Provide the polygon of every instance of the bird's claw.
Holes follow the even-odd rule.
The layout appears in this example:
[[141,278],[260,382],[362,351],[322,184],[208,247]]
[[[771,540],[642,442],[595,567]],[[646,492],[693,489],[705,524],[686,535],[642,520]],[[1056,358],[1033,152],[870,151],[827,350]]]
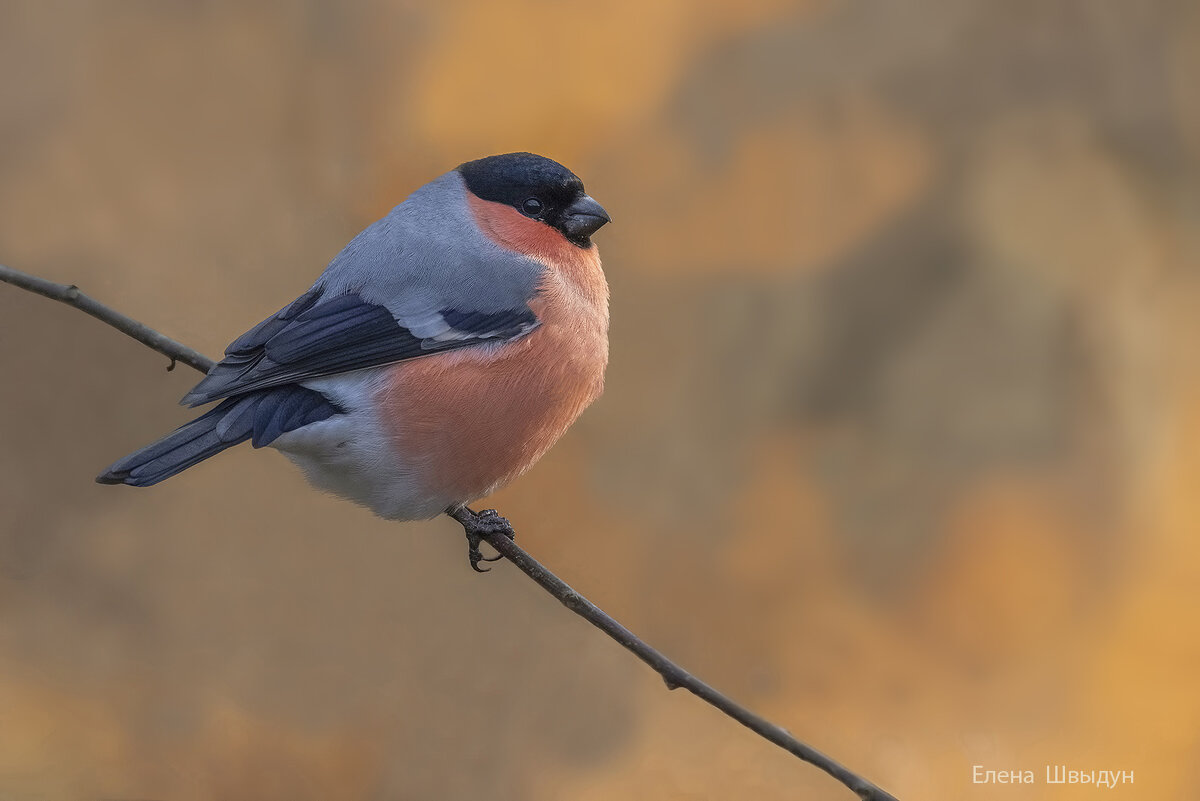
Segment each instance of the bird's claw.
[[468,545],[468,557],[470,566],[472,570],[478,573],[483,573],[490,572],[490,568],[480,567],[479,564],[482,561],[494,561],[494,557],[484,557],[480,550],[480,543],[484,540],[480,534],[469,531],[466,534]]
[[481,573],[489,572],[490,568],[480,567],[480,562],[494,562],[503,558],[502,553],[489,557],[482,555],[479,545],[489,537],[498,534],[515,540],[515,534],[510,523],[493,509],[486,510],[476,513],[465,507],[451,511],[450,515],[463,525],[468,544],[468,560],[473,571]]

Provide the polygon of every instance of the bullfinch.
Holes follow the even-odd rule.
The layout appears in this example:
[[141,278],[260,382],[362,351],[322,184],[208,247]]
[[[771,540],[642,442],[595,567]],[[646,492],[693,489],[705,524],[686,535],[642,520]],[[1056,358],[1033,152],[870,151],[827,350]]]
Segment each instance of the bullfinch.
[[608,288],[592,235],[611,218],[587,193],[579,177],[555,161],[529,153],[510,153],[467,162],[416,190],[390,213],[358,234],[332,261],[308,291],[231,343],[224,356],[180,402],[191,407],[220,401],[207,412],[164,437],[114,463],[96,479],[103,484],[154,485],[240,442],[276,448],[299,466],[313,485],[365,506],[388,520],[420,520],[446,513],[465,526],[471,566],[479,571],[479,541],[492,531],[512,532],[494,511],[474,513],[466,505],[502,487],[531,467],[602,391],[608,356]]

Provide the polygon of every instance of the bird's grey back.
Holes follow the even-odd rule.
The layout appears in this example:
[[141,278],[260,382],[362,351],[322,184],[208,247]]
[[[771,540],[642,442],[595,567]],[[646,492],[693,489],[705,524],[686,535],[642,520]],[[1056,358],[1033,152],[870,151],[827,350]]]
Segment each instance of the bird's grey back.
[[544,267],[540,262],[498,246],[479,230],[466,200],[467,189],[459,173],[451,171],[420,188],[387,215],[361,232],[335,257],[317,282],[327,296],[356,291],[364,300],[382,305],[418,336],[437,334],[423,331],[426,323],[441,327],[442,321],[431,316],[448,309],[495,312],[523,307],[536,292]]

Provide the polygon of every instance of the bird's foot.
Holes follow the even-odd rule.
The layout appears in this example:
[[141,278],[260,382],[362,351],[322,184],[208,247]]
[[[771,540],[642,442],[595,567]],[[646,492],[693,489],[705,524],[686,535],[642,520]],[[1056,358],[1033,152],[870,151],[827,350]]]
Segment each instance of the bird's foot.
[[501,553],[491,557],[484,557],[479,547],[482,542],[492,536],[499,534],[515,540],[515,532],[507,519],[501,516],[493,508],[476,513],[464,506],[454,509],[448,510],[447,514],[463,525],[468,544],[468,557],[471,568],[478,573],[489,572],[490,568],[481,568],[479,562],[492,562],[503,558]]

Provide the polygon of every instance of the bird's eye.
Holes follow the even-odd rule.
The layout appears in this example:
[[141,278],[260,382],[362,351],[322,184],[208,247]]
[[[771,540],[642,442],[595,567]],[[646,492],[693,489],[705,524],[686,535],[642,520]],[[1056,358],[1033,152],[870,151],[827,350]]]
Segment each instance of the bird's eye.
[[541,213],[543,209],[543,203],[535,197],[531,197],[523,201],[522,206],[523,213],[531,217],[534,217]]

